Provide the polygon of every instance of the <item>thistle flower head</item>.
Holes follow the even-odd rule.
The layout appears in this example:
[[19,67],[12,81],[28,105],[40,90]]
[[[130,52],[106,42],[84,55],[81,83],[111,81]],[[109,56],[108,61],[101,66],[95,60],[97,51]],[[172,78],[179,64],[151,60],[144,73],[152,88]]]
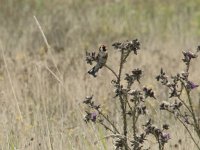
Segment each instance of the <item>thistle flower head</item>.
[[197,88],[198,87],[200,86],[190,81],[188,81],[186,86],[188,90],[192,90]]
[[94,122],[96,121],[97,117],[97,113],[96,112],[92,112],[91,115],[91,121]]
[[171,139],[171,138],[169,133],[162,133],[161,136],[161,140],[163,144],[169,142],[167,141]]
[[96,112],[92,112],[92,113],[86,111],[86,116],[85,114],[84,120],[87,124],[89,121],[96,122],[97,118],[97,113]]

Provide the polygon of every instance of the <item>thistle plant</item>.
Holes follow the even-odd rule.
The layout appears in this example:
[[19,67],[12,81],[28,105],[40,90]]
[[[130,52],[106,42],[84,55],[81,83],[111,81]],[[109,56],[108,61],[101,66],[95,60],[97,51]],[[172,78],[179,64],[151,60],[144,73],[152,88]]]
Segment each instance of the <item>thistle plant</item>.
[[[174,116],[178,122],[179,121],[182,124],[189,134],[192,140],[195,144],[198,149],[200,150],[200,146],[199,146],[197,141],[199,141],[200,139],[200,119],[194,109],[194,100],[192,99],[191,92],[196,89],[199,85],[193,82],[190,78],[190,72],[191,62],[192,60],[197,58],[198,56],[198,52],[200,51],[200,47],[198,47],[195,53],[194,53],[190,51],[183,51],[183,58],[182,60],[185,65],[185,70],[182,72],[170,77],[165,73],[163,69],[161,69],[160,73],[156,78],[156,80],[160,82],[163,86],[166,86],[169,90],[169,98],[171,102],[169,102],[163,101],[160,105],[160,110],[166,111]],[[194,130],[198,138],[196,139],[195,140],[194,136],[191,131],[192,127]]]
[[[167,132],[169,125],[165,124],[160,128],[153,124],[153,120],[148,113],[147,108],[146,101],[152,101],[156,99],[154,92],[151,88],[142,85],[140,80],[143,76],[143,71],[139,68],[135,68],[129,73],[124,72],[124,66],[127,62],[127,58],[133,54],[137,55],[140,48],[140,43],[137,39],[129,41],[121,42],[116,42],[112,44],[113,48],[120,54],[119,66],[118,71],[115,71],[110,67],[106,64],[106,60],[109,59],[106,49],[104,45],[99,48],[98,55],[94,52],[86,52],[86,62],[91,65],[95,62],[95,66],[87,72],[91,75],[96,79],[98,71],[102,68],[105,68],[111,71],[113,75],[113,79],[111,82],[113,86],[114,90],[114,97],[120,106],[121,114],[121,122],[116,122],[102,110],[101,105],[98,105],[95,103],[94,96],[88,96],[84,99],[83,103],[87,105],[90,109],[90,111],[86,111],[86,114],[84,118],[85,122],[87,123],[91,122],[102,125],[105,129],[111,133],[110,137],[115,141],[114,146],[116,150],[120,149],[127,150],[146,150],[151,148],[145,146],[144,142],[148,141],[148,137],[154,136],[160,150],[164,150],[164,147],[170,138],[170,136]],[[146,116],[146,123],[138,123],[142,120],[141,118],[142,116]],[[126,84],[122,84],[122,80],[126,80]],[[135,84],[139,84],[142,88],[138,88]],[[122,127],[118,126],[122,125]]]

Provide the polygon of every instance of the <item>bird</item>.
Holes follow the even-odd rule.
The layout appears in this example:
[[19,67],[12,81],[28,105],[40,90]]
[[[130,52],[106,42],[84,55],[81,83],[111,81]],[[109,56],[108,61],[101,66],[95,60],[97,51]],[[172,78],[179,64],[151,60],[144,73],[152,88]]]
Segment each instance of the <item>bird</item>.
[[96,60],[97,64],[91,69],[87,72],[92,75],[94,77],[98,76],[96,74],[99,70],[100,69],[105,65],[108,57],[107,49],[105,45],[101,45],[99,48],[99,51],[97,55]]

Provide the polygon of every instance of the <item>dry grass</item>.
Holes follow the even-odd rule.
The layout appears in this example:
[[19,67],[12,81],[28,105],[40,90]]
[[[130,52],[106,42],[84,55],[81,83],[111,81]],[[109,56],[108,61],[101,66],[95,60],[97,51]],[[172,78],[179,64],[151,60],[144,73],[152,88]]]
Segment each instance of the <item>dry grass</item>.
[[[200,24],[200,14],[198,10],[199,0],[193,0],[189,1],[185,0],[176,1],[172,0],[165,1],[157,0],[127,0],[123,1],[119,0],[98,0],[94,1],[86,0],[55,0],[52,2],[49,0],[33,0],[29,1],[21,0],[0,0],[0,13],[0,41],[1,46],[0,69],[0,138],[0,149],[10,149],[51,150],[66,149],[73,150],[112,149],[112,144],[106,144],[113,141],[105,140],[101,141],[95,145],[94,142],[106,135],[104,129],[90,124],[89,127],[82,121],[84,110],[81,100],[87,95],[94,94],[97,101],[102,104],[105,112],[110,114],[114,109],[113,119],[120,120],[118,109],[114,100],[112,86],[110,82],[112,78],[112,74],[106,69],[101,70],[97,80],[93,78],[86,73],[90,66],[86,65],[84,61],[85,50],[88,49],[92,50],[97,48],[99,44],[104,43],[109,47],[109,57],[108,64],[117,70],[118,62],[115,60],[119,57],[111,47],[111,43],[115,41],[137,38],[141,41],[142,47],[139,56],[133,56],[127,65],[126,69],[131,70],[132,68],[141,67],[145,72],[145,77],[143,82],[155,89],[158,97],[162,100],[167,100],[166,90],[160,90],[160,86],[154,79],[161,67],[166,68],[167,72],[174,73],[178,70],[182,70],[181,59],[181,51],[190,48],[195,48],[199,42],[200,32],[199,28]],[[168,117],[172,123],[171,129],[172,137],[167,149],[176,149],[174,146],[180,138],[182,142],[177,149],[186,150],[195,148],[184,128],[179,124],[175,124],[174,119],[160,112],[158,108],[159,101],[149,105],[153,108],[153,115],[158,118],[158,122],[165,122],[165,118]],[[52,48],[50,53],[45,45],[43,38],[33,17],[34,15],[37,17],[43,29],[49,43]],[[193,63],[192,71],[193,73],[192,78],[195,82],[200,83],[199,73],[200,75],[199,67],[200,59]],[[150,143],[152,149],[157,149],[153,139]],[[194,94],[198,104],[198,97],[199,89]]]

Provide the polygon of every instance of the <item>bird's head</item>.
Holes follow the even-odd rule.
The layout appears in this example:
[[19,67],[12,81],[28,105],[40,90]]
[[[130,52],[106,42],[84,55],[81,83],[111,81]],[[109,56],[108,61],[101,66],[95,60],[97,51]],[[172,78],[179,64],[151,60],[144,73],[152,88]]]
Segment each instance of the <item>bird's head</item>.
[[102,52],[106,52],[107,50],[106,46],[105,45],[101,45],[99,48],[99,51]]

